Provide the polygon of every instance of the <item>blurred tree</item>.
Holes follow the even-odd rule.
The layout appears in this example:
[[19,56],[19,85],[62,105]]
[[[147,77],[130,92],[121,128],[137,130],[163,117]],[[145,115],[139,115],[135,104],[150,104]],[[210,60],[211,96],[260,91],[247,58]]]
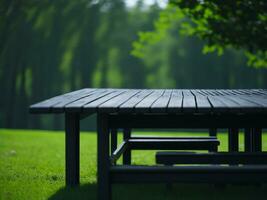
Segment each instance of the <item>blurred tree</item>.
[[[150,34],[142,33],[140,36],[141,43],[151,43],[159,38],[163,37],[164,30],[168,29],[173,21],[180,21],[178,28],[181,34],[192,36],[196,36],[206,41],[203,51],[205,53],[217,51],[220,56],[222,54],[224,49],[228,47],[232,47],[240,50],[244,50],[248,60],[248,65],[251,65],[255,67],[267,67],[267,3],[265,0],[253,1],[248,0],[226,1],[215,1],[209,0],[205,1],[199,0],[170,0],[170,4],[167,9],[163,11],[155,27],[158,34],[154,34],[153,38],[148,35]],[[142,45],[134,44],[135,49],[133,53],[138,56],[142,56],[142,52],[138,51],[138,47],[142,48]]]
[[[0,0],[0,90],[2,95],[0,99],[0,127],[13,128],[47,128],[59,129],[63,127],[64,121],[63,116],[56,115],[53,117],[33,116],[28,113],[28,105],[65,92],[86,87],[167,88],[204,88],[213,87],[222,88],[241,87],[267,87],[267,71],[263,69],[256,70],[251,68],[244,68],[245,63],[244,58],[240,52],[226,50],[224,56],[218,57],[213,54],[203,56],[200,51],[205,43],[195,37],[184,37],[176,29],[187,20],[177,6],[170,7],[161,13],[162,9],[156,4],[147,7],[141,0],[133,7],[127,7],[124,0],[44,0],[40,1],[32,0],[25,1],[15,0]],[[136,43],[136,53],[142,56],[142,60],[131,55],[132,42],[138,39],[137,31],[141,31],[140,37],[144,43]],[[85,121],[84,126],[92,128],[93,121]],[[157,31],[153,30],[155,25]],[[160,19],[157,20],[160,12]],[[147,41],[146,38],[153,38]]]

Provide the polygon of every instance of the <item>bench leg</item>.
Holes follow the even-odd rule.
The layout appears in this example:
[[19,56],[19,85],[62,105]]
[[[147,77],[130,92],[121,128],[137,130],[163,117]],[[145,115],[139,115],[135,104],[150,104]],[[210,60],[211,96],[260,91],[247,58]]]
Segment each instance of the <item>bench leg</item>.
[[[126,165],[130,165],[131,163],[131,151],[132,150],[128,149],[124,152],[123,157],[123,164]],[[131,130],[129,128],[125,128],[124,130],[123,128],[123,140],[127,140],[130,139],[131,135]]]
[[[110,134],[111,134],[111,138],[110,145],[111,143],[110,152],[111,150],[110,154],[112,155],[112,154],[117,148],[117,137],[118,133],[117,129],[111,129]],[[116,161],[114,163],[116,166]]]
[[69,186],[74,186],[79,185],[79,178],[80,180],[79,173],[79,133],[80,130],[79,125],[79,120],[80,122],[79,114],[66,113],[65,118],[65,152],[66,160],[65,167],[66,185]]
[[[262,150],[262,129],[260,128],[252,128],[251,131],[251,151],[254,152],[261,152]],[[259,187],[262,185],[260,184],[255,184],[255,186]]]
[[262,129],[260,128],[246,128],[245,131],[245,152],[261,152],[262,150]]
[[[217,129],[215,128],[210,128],[209,131],[209,136],[213,137],[212,136],[218,137],[217,136]],[[209,150],[209,152],[218,152],[218,146],[214,147],[214,148]]]
[[238,152],[239,143],[238,142],[238,137],[239,133],[238,135],[239,131],[238,128],[229,128],[228,137],[228,146],[229,152]]
[[106,114],[98,114],[97,119],[97,163],[97,170],[98,190],[98,200],[110,200],[111,198],[111,188],[110,176],[109,168],[110,170],[109,153],[109,136],[108,119],[108,115]]
[[111,155],[117,148],[117,129],[111,129]]

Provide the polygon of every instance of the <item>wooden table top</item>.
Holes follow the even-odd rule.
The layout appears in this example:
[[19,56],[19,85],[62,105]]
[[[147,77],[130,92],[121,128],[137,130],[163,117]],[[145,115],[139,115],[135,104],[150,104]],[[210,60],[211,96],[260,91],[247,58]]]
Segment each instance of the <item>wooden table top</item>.
[[267,113],[267,89],[250,89],[228,90],[218,89],[214,90],[200,89],[194,89],[190,90],[186,89],[106,89],[86,88],[83,89],[57,96],[30,106],[30,113],[61,113],[68,112],[91,113],[101,112],[108,113],[141,113],[145,114],[150,113],[192,113],[236,113]]

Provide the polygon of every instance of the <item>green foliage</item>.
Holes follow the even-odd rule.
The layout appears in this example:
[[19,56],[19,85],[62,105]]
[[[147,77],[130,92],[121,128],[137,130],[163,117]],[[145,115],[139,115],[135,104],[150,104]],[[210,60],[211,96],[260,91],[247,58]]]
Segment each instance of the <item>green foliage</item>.
[[[195,35],[204,40],[207,41],[206,47],[203,49],[204,53],[218,50],[219,54],[222,54],[223,50],[228,47],[245,50],[248,58],[248,64],[257,67],[266,67],[267,57],[267,3],[265,0],[253,1],[247,0],[225,1],[214,1],[210,0],[206,1],[201,1],[193,0],[195,1],[179,0],[170,0],[171,4],[178,6],[191,21],[191,23],[187,23],[185,33],[188,35]],[[185,26],[181,26],[183,30]]]
[[173,7],[169,6],[166,10],[161,12],[159,18],[154,24],[155,31],[151,31],[141,32],[141,30],[138,34],[139,38],[138,41],[133,41],[133,46],[132,55],[136,56],[143,59],[146,53],[146,46],[153,45],[159,42],[164,39],[167,35],[168,31],[172,25],[178,21],[179,21],[184,18],[184,16],[181,11],[180,13],[178,8]]
[[[246,61],[242,51],[235,51],[219,47],[206,45],[202,40],[194,35],[191,28],[192,23],[189,19],[185,17],[181,9],[175,6],[170,5],[161,12],[159,18],[154,24],[154,28],[149,31],[139,33],[139,39],[133,43],[133,49],[132,54],[138,57],[145,63],[147,74],[146,85],[159,87],[192,88],[225,88],[251,87],[244,85],[250,81],[255,81],[259,83],[262,83],[265,71],[264,69],[257,71],[258,75],[254,75],[259,78],[251,78],[252,69],[244,68],[244,66]],[[219,57],[213,53],[204,56],[201,52],[201,48],[204,53],[212,52],[216,50]],[[176,27],[182,27],[179,31]],[[187,37],[187,35],[191,35],[191,37]]]
[[157,21],[155,22],[154,31],[144,32],[139,32],[139,40],[133,43],[134,50],[131,52],[136,56],[143,59],[146,52],[146,46],[150,46],[166,37],[166,32],[172,28],[172,24],[176,23],[176,27],[181,35],[198,37],[206,42],[202,51],[204,54],[213,52],[217,52],[218,55],[222,55],[226,48],[233,48],[244,51],[248,59],[248,65],[256,67],[266,67],[267,57],[267,4],[265,0],[257,1],[242,0],[234,1],[198,1],[176,0],[171,0],[169,5],[166,9],[162,11]]
[[246,52],[246,56],[247,56],[249,60],[248,59],[248,64],[257,68],[266,67],[267,65],[267,51],[259,51],[256,53],[255,54],[248,51]]

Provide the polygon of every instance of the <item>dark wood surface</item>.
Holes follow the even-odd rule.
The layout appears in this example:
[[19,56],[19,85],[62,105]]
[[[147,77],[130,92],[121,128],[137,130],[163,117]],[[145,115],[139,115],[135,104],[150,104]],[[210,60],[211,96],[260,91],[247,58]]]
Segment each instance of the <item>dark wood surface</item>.
[[163,152],[157,152],[156,155],[156,163],[159,164],[169,165],[180,164],[233,164],[237,165],[239,164],[260,165],[266,165],[267,163],[267,153],[265,152],[260,153],[250,152],[211,152],[207,153],[185,152],[171,152],[165,151]]
[[59,113],[68,112],[91,113],[99,112],[100,113],[233,113],[267,113],[267,90],[263,89],[251,89],[229,90],[217,89],[219,90],[201,90],[197,89],[193,90],[167,89],[147,89],[143,90],[139,89],[104,89],[86,88],[55,97],[35,104],[30,107],[30,112],[35,113]]

